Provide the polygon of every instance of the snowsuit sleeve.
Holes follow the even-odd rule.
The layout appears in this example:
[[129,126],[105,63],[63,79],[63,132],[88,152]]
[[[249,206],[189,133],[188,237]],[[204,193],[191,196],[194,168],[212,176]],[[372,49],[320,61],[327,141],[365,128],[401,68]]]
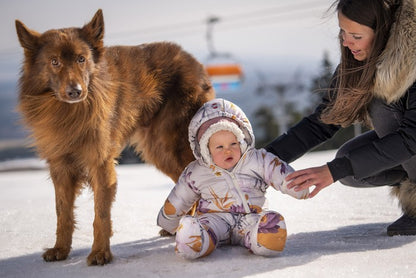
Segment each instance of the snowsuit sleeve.
[[264,149],[261,149],[260,151],[263,158],[264,168],[264,178],[266,183],[271,185],[275,189],[280,191],[285,194],[287,194],[297,199],[304,199],[308,198],[309,194],[309,189],[307,189],[297,192],[293,189],[288,189],[287,185],[289,182],[285,180],[286,176],[295,171],[292,167],[278,157],[268,152]]
[[157,225],[161,227],[170,233],[174,234],[178,226],[180,218],[184,215],[189,211],[200,196],[197,189],[194,186],[194,182],[190,178],[192,171],[192,167],[188,166],[181,175],[177,183],[170,193],[159,213],[157,220]]

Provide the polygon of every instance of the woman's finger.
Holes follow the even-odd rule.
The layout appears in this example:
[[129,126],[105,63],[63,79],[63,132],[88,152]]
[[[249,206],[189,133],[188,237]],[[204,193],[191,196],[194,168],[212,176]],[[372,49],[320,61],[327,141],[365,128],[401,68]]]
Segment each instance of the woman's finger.
[[295,171],[289,174],[286,178],[287,181],[298,178],[299,177],[303,176],[307,174],[307,171],[305,170],[297,170],[299,171]]
[[287,185],[288,188],[291,189],[295,187],[297,187],[303,184],[304,184],[307,179],[305,176],[302,176],[295,178],[290,181]]
[[313,198],[315,196],[320,192],[321,188],[317,187],[316,186],[312,192],[310,192],[309,197],[309,198]]

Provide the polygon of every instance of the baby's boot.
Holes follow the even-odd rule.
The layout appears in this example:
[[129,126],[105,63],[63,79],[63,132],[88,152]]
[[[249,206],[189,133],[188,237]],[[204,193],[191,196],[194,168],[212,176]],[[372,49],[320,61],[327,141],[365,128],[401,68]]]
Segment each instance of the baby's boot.
[[250,250],[255,254],[265,256],[273,256],[277,255],[283,251],[285,246],[287,235],[286,227],[284,219],[279,213],[271,211],[266,211],[261,214],[260,218],[252,230],[250,234]]
[[176,248],[175,250],[177,254],[186,259],[194,259],[205,256],[209,255],[215,248],[214,242],[209,234],[206,229],[202,226],[200,222],[197,218],[187,215],[180,220],[180,222],[176,234]]

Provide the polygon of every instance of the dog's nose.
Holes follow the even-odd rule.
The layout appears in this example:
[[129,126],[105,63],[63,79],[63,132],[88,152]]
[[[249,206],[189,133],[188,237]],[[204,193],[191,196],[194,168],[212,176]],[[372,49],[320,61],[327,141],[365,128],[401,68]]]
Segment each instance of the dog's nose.
[[66,93],[69,98],[75,100],[73,99],[78,99],[80,97],[82,90],[78,86],[74,87],[71,86],[71,87],[67,89]]
[[68,96],[72,99],[75,99],[79,98],[80,94],[81,94],[81,90],[75,89],[72,90],[68,92]]

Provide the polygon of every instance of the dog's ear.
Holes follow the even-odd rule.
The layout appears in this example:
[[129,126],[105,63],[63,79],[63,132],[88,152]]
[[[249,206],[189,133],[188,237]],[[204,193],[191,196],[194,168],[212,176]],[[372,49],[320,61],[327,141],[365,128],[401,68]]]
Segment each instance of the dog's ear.
[[17,20],[15,22],[18,38],[20,43],[23,48],[29,51],[33,51],[37,49],[38,45],[38,37],[39,39],[40,35],[38,32],[31,30],[24,25],[21,21]]
[[90,37],[90,39],[97,41],[103,40],[104,34],[104,23],[103,14],[101,9],[99,9],[94,16],[90,22],[85,25],[82,29],[84,33]]
[[102,53],[104,45],[103,41],[104,35],[104,23],[103,14],[101,9],[99,9],[94,16],[91,21],[82,27],[81,32],[82,33],[84,37],[93,48],[98,55]]

